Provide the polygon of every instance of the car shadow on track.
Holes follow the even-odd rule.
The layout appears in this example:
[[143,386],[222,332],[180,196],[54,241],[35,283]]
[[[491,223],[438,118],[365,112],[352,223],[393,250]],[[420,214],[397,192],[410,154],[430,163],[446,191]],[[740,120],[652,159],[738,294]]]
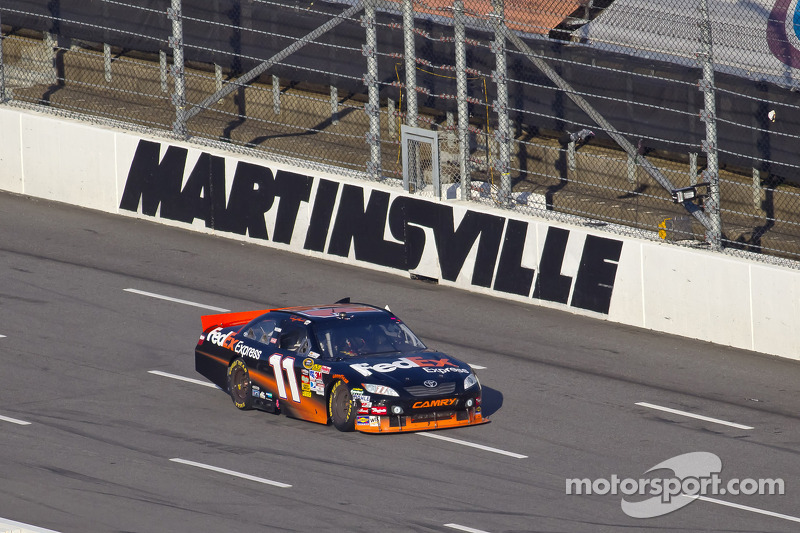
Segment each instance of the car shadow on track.
[[482,398],[481,402],[482,412],[483,416],[490,416],[496,412],[502,407],[504,398],[502,393],[500,391],[482,385]]

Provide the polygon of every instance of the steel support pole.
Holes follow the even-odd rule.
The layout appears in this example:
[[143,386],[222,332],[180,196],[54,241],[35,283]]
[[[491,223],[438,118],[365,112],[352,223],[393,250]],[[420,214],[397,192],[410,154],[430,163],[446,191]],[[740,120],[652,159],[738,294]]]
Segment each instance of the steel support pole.
[[469,158],[469,140],[468,133],[469,123],[467,75],[466,69],[465,22],[464,4],[462,0],[454,0],[454,19],[455,41],[457,92],[457,107],[459,162],[459,171],[461,183],[461,200],[469,199],[471,184],[471,173]]
[[168,10],[168,17],[172,22],[172,34],[169,40],[169,44],[173,51],[173,64],[171,68],[171,73],[174,80],[174,88],[172,96],[172,101],[175,107],[175,121],[173,125],[173,133],[178,136],[187,137],[186,120],[187,120],[186,111],[185,72],[184,64],[181,0],[171,0],[171,6]]
[[702,50],[698,57],[702,63],[703,78],[700,82],[700,87],[704,94],[704,108],[700,118],[706,123],[706,137],[703,148],[707,155],[707,164],[704,173],[704,179],[708,184],[708,196],[704,203],[704,210],[711,223],[706,232],[706,239],[714,250],[720,250],[722,229],[720,207],[719,172],[718,162],[716,116],[715,89],[712,34],[711,23],[707,0],[700,0],[700,22]]
[[368,102],[365,106],[365,110],[369,118],[369,131],[366,136],[366,140],[370,147],[370,159],[367,165],[367,174],[370,179],[377,180],[381,178],[380,126],[380,99],[378,81],[377,35],[375,17],[377,0],[364,0],[364,13],[362,25],[366,28],[366,44],[362,52],[367,58],[367,72],[364,76],[364,82],[368,89]]
[[502,204],[509,204],[511,197],[510,159],[510,132],[508,116],[508,95],[506,49],[504,14],[504,0],[492,0],[493,10],[493,19],[495,30],[495,40],[492,44],[496,62],[496,69],[492,74],[497,89],[497,98],[493,105],[498,121],[494,136],[498,146],[498,153],[492,163],[494,167],[500,174],[500,200]]

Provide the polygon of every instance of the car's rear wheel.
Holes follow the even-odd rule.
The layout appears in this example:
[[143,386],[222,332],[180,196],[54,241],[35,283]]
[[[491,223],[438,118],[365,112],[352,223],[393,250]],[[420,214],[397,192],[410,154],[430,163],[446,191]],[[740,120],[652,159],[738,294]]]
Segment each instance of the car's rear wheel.
[[357,408],[350,392],[347,386],[343,381],[339,380],[334,383],[331,389],[328,399],[328,414],[333,425],[340,431],[353,431],[355,426],[355,421],[357,413]]
[[252,409],[253,404],[252,389],[251,382],[248,369],[243,359],[237,358],[231,364],[228,369],[228,385],[230,394],[234,404],[238,409],[245,410]]

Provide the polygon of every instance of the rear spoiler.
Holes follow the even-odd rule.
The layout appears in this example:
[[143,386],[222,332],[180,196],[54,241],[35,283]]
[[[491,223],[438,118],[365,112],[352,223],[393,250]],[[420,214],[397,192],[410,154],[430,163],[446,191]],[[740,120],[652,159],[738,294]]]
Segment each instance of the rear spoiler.
[[207,331],[210,328],[215,326],[224,327],[243,325],[260,316],[272,310],[268,309],[265,310],[258,310],[242,312],[237,312],[209,315],[205,315],[201,317],[202,327],[203,331]]

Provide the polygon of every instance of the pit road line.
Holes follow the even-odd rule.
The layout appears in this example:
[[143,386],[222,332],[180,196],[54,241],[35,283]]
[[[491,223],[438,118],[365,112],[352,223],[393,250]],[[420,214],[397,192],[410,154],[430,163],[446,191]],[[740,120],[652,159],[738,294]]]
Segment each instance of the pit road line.
[[17,533],[59,533],[57,531],[43,528],[20,522],[10,520],[0,517],[0,532]]
[[282,488],[289,488],[293,485],[258,477],[214,466],[178,458],[172,458],[170,461],[196,467],[221,473],[249,480]]
[[447,527],[468,533],[489,533],[485,531],[453,523],[448,524],[444,524],[445,527]]
[[3,416],[0,415],[0,420],[12,423],[19,425],[31,425],[31,422],[29,422],[21,420]]
[[744,425],[704,416],[657,405],[644,402],[638,402],[634,405],[637,405],[648,408],[667,412],[679,415],[719,424],[745,430],[752,430],[754,427]]
[[207,305],[195,302],[175,298],[154,293],[152,293],[131,288],[124,289],[124,291],[149,297],[173,302],[215,311],[222,313],[230,312],[230,310],[222,308]]
[[195,379],[173,374],[168,373],[156,370],[149,370],[148,373],[165,377],[178,380],[200,385],[213,388],[219,388],[214,384],[210,382]]
[[705,496],[697,495],[691,495],[681,494],[680,496],[699,500],[747,511],[795,522],[800,522],[800,517],[793,516],[760,509],[752,507],[716,499]]
[[431,433],[426,433],[417,433],[417,435],[446,441],[466,446],[472,447],[499,454],[521,459],[527,458],[528,456],[515,453],[474,443],[440,435]]

